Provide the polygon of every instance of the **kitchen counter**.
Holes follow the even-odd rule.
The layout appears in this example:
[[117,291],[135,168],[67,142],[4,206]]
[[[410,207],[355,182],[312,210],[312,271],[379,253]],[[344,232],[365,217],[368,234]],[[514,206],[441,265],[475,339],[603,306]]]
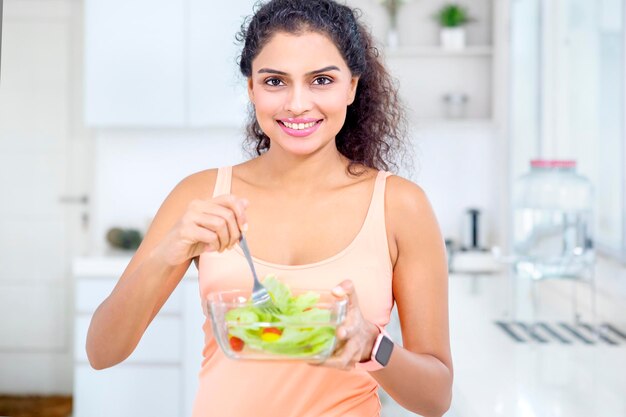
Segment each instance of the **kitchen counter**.
[[149,415],[153,417],[178,417],[189,416],[197,387],[197,375],[202,360],[203,334],[202,329],[205,319],[200,299],[195,265],[190,267],[179,284],[150,324],[138,345],[130,356],[121,363],[111,368],[99,371],[93,370],[89,364],[85,350],[85,342],[90,321],[95,310],[112,291],[132,257],[132,253],[116,253],[108,255],[76,257],[72,263],[72,272],[75,283],[74,334],[74,417],[91,417],[97,409],[99,415],[110,415],[118,417],[133,417],[139,415]]
[[[130,261],[132,257],[132,252],[126,253],[121,252],[117,254],[76,257],[72,263],[72,272],[73,276],[79,276],[84,279],[95,278],[101,278],[120,277]],[[184,280],[197,279],[197,270],[193,262],[183,277]]]
[[[504,274],[451,274],[450,279],[450,333],[455,372],[453,407],[455,417],[604,416],[626,416],[626,375],[618,364],[626,362],[626,340],[614,333],[607,333],[614,344],[592,338],[593,334],[574,322],[572,294],[577,296],[579,309],[584,322],[590,323],[589,287],[586,283],[555,279],[535,282],[520,279],[517,295],[517,314],[512,317],[511,278]],[[622,332],[626,331],[626,269],[614,261],[599,258],[596,269],[596,322],[609,323]],[[530,326],[541,322],[562,336],[563,341],[541,327],[527,327],[543,340],[536,339],[517,322]],[[560,326],[565,323],[593,342],[587,344]],[[496,323],[506,323],[522,340],[515,340]],[[533,309],[533,293],[536,301]]]

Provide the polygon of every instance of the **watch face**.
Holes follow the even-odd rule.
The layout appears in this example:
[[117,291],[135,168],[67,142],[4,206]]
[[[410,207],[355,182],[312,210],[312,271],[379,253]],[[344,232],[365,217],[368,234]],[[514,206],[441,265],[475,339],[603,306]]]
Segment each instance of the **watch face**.
[[393,348],[393,343],[388,337],[384,336],[382,338],[375,356],[376,361],[380,363],[382,366],[386,366],[389,361]]

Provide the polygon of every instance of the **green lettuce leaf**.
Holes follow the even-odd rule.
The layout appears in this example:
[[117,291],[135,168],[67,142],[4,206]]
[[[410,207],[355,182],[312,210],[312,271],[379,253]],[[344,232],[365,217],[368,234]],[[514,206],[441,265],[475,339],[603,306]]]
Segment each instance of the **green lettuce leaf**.
[[[331,312],[327,309],[315,307],[319,300],[319,294],[312,291],[293,296],[288,286],[281,282],[273,275],[268,275],[263,282],[279,312],[269,313],[250,304],[246,306],[228,311],[225,318],[229,329],[229,336],[239,337],[248,349],[252,349],[270,353],[295,357],[304,357],[311,356],[332,348],[335,337],[335,327],[327,324],[331,321]],[[263,329],[268,327],[268,323],[276,323],[278,328],[282,333],[279,338],[263,339]],[[267,323],[262,326],[258,323]]]

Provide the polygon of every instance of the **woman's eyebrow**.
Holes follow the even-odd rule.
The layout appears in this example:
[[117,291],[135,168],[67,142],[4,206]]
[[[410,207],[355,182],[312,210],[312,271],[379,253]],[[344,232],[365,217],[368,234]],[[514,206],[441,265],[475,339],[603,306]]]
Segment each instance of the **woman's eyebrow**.
[[[332,71],[333,70],[340,71],[340,69],[336,66],[332,65],[323,68],[311,71],[306,73],[306,75],[312,75],[324,72]],[[258,70],[258,73],[267,73],[281,75],[285,76],[289,74],[285,72],[269,68],[262,68]]]

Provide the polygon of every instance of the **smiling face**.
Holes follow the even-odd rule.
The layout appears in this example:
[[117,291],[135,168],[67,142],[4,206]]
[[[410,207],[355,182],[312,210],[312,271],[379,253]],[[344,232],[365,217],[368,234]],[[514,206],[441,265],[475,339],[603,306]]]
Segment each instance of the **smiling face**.
[[295,155],[306,156],[323,149],[336,149],[334,140],[344,123],[348,105],[354,101],[358,79],[352,75],[338,49],[329,38],[319,33],[307,31],[297,35],[281,32],[275,34],[252,62],[252,74],[248,81],[249,96],[254,105],[257,120],[261,128],[271,141],[270,152],[282,150]]

